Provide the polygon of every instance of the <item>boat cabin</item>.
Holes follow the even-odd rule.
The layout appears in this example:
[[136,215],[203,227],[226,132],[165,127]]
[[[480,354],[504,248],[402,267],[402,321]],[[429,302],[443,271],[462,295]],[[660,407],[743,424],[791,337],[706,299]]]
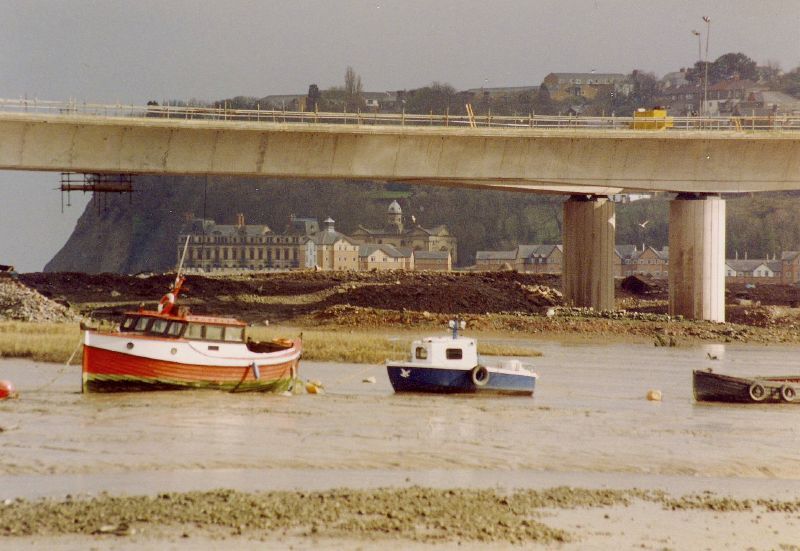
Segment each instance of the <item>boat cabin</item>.
[[463,337],[453,338],[449,337],[429,337],[411,342],[410,363],[445,367],[462,368],[470,369],[478,364],[478,358],[477,347],[475,339]]
[[157,313],[137,312],[134,313],[127,313],[120,326],[120,332],[133,332],[153,336],[169,338],[183,338],[193,340],[232,342],[245,342],[245,323],[232,319],[188,315],[183,317],[161,315]]

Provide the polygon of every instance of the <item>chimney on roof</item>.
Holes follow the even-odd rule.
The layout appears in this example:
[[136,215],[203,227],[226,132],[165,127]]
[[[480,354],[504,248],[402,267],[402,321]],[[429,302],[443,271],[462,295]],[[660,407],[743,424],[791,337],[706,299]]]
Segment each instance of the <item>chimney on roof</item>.
[[325,224],[325,231],[332,232],[334,232],[334,220],[330,217],[329,217],[325,219],[323,223]]
[[747,260],[748,258],[748,253],[746,250],[744,254],[744,259]]
[[237,216],[237,227],[241,228],[244,227],[245,223],[244,218],[244,214],[242,213],[238,213]]
[[738,260],[738,250],[736,250],[735,253],[735,259]]

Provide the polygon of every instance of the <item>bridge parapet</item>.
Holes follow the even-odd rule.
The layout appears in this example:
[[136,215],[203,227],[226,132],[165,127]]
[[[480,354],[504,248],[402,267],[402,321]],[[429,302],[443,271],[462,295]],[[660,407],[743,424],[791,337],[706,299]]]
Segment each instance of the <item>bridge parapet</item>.
[[667,132],[687,131],[752,133],[761,132],[800,132],[800,115],[716,117],[668,117],[669,125],[664,124],[664,117],[622,116],[558,116],[529,114],[512,116],[391,113],[365,112],[319,112],[249,109],[239,109],[167,105],[149,105],[101,104],[71,101],[46,101],[34,99],[0,99],[0,112],[57,115],[61,117],[86,116],[115,118],[188,120],[226,122],[285,123],[374,126],[446,127],[476,129],[486,128],[503,129],[570,129],[608,131]]

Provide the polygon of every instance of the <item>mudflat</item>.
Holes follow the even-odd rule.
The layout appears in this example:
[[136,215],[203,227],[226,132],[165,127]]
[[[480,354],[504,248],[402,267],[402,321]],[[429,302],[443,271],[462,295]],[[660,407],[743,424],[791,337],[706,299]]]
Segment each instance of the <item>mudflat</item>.
[[[0,527],[1,541],[37,547],[82,548],[93,545],[120,548],[167,545],[173,548],[263,548],[473,548],[607,549],[611,547],[655,549],[797,549],[800,531],[800,461],[795,444],[800,441],[796,405],[715,405],[694,403],[691,394],[691,369],[706,368],[736,373],[782,374],[798,352],[794,346],[717,345],[672,348],[618,343],[577,344],[527,340],[517,343],[542,350],[542,357],[525,359],[541,376],[535,398],[393,395],[383,366],[304,362],[300,376],[323,381],[325,395],[263,396],[194,391],[108,395],[79,394],[79,368],[17,360],[0,360],[0,376],[14,381],[22,397],[0,404]],[[645,399],[648,389],[660,389],[664,400],[654,403]]]

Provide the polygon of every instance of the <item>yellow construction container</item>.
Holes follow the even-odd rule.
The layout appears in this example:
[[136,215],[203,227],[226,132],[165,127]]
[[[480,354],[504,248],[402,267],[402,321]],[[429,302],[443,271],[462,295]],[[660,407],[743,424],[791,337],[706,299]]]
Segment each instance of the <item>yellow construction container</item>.
[[667,110],[663,108],[656,108],[648,109],[640,108],[633,114],[634,120],[631,125],[631,128],[639,130],[661,130],[673,127],[673,119],[667,116]]

